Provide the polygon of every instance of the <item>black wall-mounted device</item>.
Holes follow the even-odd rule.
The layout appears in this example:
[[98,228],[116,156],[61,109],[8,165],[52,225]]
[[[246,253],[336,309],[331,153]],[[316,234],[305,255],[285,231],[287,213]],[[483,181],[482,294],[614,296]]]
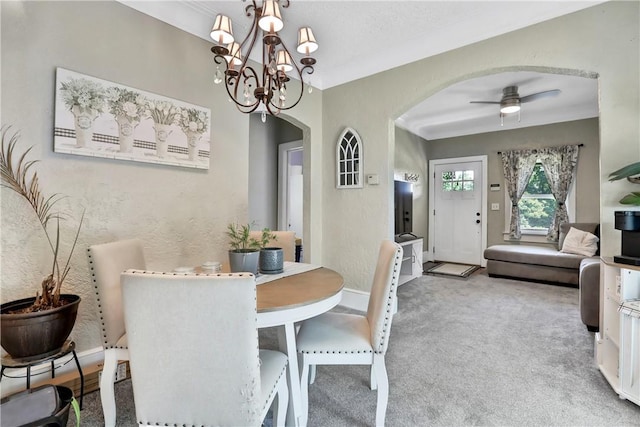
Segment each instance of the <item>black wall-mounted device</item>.
[[640,265],[640,211],[615,211],[615,228],[622,231],[621,255],[614,257],[614,261],[618,263],[633,265]]

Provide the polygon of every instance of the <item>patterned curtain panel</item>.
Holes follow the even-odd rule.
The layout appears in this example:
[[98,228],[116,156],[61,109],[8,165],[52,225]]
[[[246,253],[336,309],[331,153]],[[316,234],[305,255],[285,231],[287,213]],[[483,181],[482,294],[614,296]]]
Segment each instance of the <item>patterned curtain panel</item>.
[[567,195],[572,182],[578,158],[579,145],[566,145],[568,146],[551,147],[538,150],[538,158],[542,164],[553,195],[557,204],[554,216],[550,227],[547,234],[547,239],[553,241],[558,241],[559,231],[559,227],[561,223],[569,221],[566,205]]
[[503,171],[507,186],[507,191],[512,202],[511,213],[511,220],[509,230],[510,239],[520,239],[521,235],[520,224],[520,217],[518,203],[523,195],[529,180],[533,172],[537,157],[537,150],[512,150],[502,152]]

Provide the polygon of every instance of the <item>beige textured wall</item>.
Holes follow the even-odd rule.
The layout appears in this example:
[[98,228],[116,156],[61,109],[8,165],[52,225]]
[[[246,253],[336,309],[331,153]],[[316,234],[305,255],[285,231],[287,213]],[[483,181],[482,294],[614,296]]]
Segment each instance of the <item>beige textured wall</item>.
[[347,286],[369,290],[373,263],[381,240],[392,236],[392,208],[389,193],[393,175],[395,143],[392,121],[412,106],[452,83],[473,77],[509,70],[532,70],[588,76],[595,72],[599,77],[600,97],[600,136],[601,148],[599,181],[600,191],[600,217],[602,221],[602,255],[612,255],[619,250],[620,234],[613,227],[613,211],[621,207],[617,202],[621,196],[634,188],[632,184],[621,182],[609,183],[606,178],[609,172],[640,158],[639,99],[639,32],[640,2],[608,2],[591,8],[391,70],[326,90],[323,95],[323,129],[326,142],[323,152],[326,163],[333,162],[335,140],[346,125],[355,128],[363,138],[365,173],[379,173],[382,184],[355,191],[336,190],[331,173],[324,176],[324,263],[342,272],[346,278]]
[[[86,250],[90,244],[137,236],[144,241],[148,266],[153,269],[169,269],[183,265],[197,265],[206,260],[225,260],[228,247],[224,232],[228,222],[248,220],[248,166],[249,116],[238,112],[228,103],[225,88],[212,83],[215,66],[210,50],[211,44],[116,2],[44,2],[1,2],[1,91],[2,123],[11,124],[22,133],[22,148],[33,144],[32,158],[41,160],[37,167],[44,191],[67,194],[64,205],[69,207],[76,218],[86,209],[85,223],[81,232],[66,290],[82,296],[78,320],[72,335],[81,351],[101,346],[100,327],[96,314],[96,301],[89,274]],[[210,108],[212,112],[211,164],[209,171],[59,154],[53,152],[53,139],[55,70],[57,66]],[[33,295],[50,262],[50,255],[32,211],[13,193],[3,188],[1,192],[2,269],[1,302]],[[314,240],[307,237],[319,234],[321,219],[321,186],[315,183],[323,167],[319,149],[322,140],[321,107],[322,91],[314,90],[287,119],[312,129],[305,134],[306,165],[310,168],[305,174],[307,219],[305,257],[319,263],[321,238]],[[74,230],[65,225],[63,231],[67,246]]]
[[519,130],[507,130],[460,137],[429,141],[427,150],[430,159],[438,159],[486,154],[488,158],[488,181],[485,185],[500,184],[501,191],[488,191],[487,207],[494,203],[500,203],[500,211],[487,210],[488,231],[487,245],[508,243],[503,240],[505,199],[502,165],[498,151],[522,148],[538,148],[581,143],[585,145],[580,148],[576,178],[576,218],[578,222],[599,222],[599,135],[598,118],[524,128]]
[[424,247],[426,248],[428,229],[428,170],[427,141],[399,127],[395,127],[395,143],[394,174],[396,179],[404,180],[404,173],[411,173],[418,174],[419,178],[417,182],[413,183],[413,234],[424,238]]

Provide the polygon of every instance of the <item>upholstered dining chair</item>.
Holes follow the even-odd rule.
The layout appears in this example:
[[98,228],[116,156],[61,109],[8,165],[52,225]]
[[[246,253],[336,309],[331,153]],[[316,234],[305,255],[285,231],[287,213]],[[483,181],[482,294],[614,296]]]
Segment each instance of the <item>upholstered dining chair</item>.
[[126,333],[123,314],[121,285],[120,278],[121,273],[131,268],[140,269],[146,268],[142,242],[137,239],[125,240],[90,246],[88,250],[90,272],[96,290],[100,322],[102,327],[102,337],[104,349],[104,362],[100,384],[100,393],[105,425],[107,427],[113,427],[116,423],[116,409],[114,389],[114,384],[118,361],[129,359]]
[[373,391],[377,388],[376,426],[384,425],[389,390],[387,373],[385,363],[385,356],[388,345],[403,251],[397,243],[385,240],[381,244],[369,299],[366,315],[332,312],[328,312],[302,322],[297,337],[297,347],[301,380],[302,410],[304,421],[300,424],[305,426],[308,415],[308,385],[310,381],[310,366],[315,369],[315,365],[371,365],[370,386]]
[[249,273],[225,274],[207,274],[163,273],[129,270],[122,275],[125,324],[127,329],[134,400],[137,420],[139,425],[238,426],[259,426],[273,403],[273,425],[284,426],[288,401],[288,391],[286,371],[288,359],[282,352],[258,349],[258,343],[255,276]]
[[[283,249],[283,260],[286,261],[295,262],[295,232],[291,231],[272,231],[271,233],[277,237],[271,240],[265,247],[278,247]],[[262,235],[262,231],[250,231],[250,237],[260,241]]]

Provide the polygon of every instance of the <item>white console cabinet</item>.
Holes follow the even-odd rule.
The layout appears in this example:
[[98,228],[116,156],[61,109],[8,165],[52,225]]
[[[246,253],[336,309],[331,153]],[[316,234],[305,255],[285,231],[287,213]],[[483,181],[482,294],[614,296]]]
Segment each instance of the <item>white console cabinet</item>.
[[602,262],[600,290],[600,326],[599,331],[596,335],[596,358],[599,368],[612,387],[619,396],[640,405],[640,266],[635,266],[615,263],[612,258],[603,257]]
[[401,266],[400,275],[398,284],[401,285],[415,278],[420,277],[423,273],[423,239],[420,238],[397,243],[403,248],[403,258]]

